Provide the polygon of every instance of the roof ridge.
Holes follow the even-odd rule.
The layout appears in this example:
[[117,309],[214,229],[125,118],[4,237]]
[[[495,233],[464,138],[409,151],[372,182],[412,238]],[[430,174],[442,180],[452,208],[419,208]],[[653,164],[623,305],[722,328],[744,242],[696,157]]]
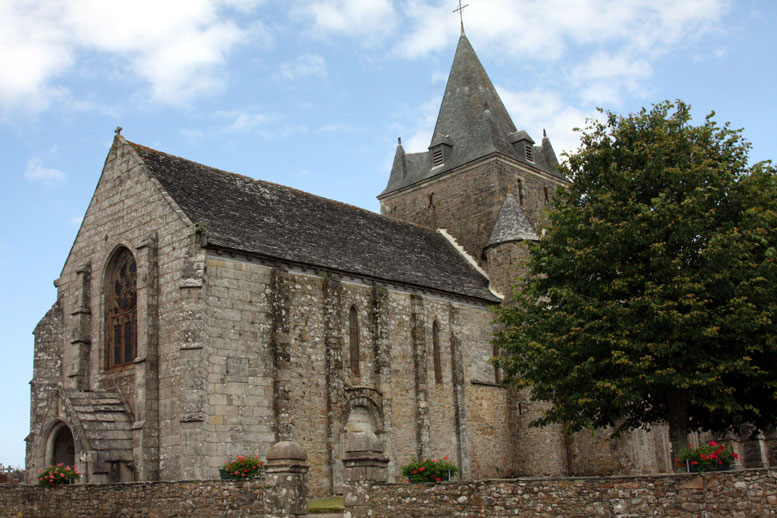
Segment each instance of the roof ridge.
[[209,169],[213,171],[230,175],[253,182],[270,185],[276,187],[301,194],[305,196],[316,198],[329,203],[339,205],[365,213],[373,217],[381,218],[420,229],[431,234],[437,234],[438,233],[434,230],[419,224],[399,219],[391,216],[378,213],[362,207],[305,191],[301,189],[266,180],[257,178],[207,165],[199,162],[133,142],[128,141],[126,142],[134,147],[143,149],[190,163]]

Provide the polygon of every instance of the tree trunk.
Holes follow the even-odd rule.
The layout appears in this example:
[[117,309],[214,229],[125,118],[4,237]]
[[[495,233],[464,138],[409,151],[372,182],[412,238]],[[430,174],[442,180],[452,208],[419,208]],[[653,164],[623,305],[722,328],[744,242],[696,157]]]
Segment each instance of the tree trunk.
[[688,448],[688,421],[689,395],[687,391],[679,391],[670,394],[667,403],[667,419],[669,426],[669,432],[672,449],[671,457],[674,465],[674,459],[676,459],[681,449]]

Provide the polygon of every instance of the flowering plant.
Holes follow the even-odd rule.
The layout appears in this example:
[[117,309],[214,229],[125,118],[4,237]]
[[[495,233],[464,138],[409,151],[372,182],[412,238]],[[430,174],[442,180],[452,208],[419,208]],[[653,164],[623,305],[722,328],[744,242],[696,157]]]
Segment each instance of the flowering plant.
[[702,445],[696,448],[691,445],[687,448],[680,450],[678,457],[674,459],[677,467],[685,467],[690,471],[695,471],[701,473],[722,468],[728,465],[733,464],[738,455],[730,450],[714,441],[710,441],[707,445]]
[[402,474],[407,477],[409,481],[414,483],[431,482],[439,482],[450,479],[450,477],[458,472],[459,468],[448,461],[447,456],[439,460],[426,458],[421,461],[414,461],[402,467]]
[[240,455],[231,461],[226,463],[221,470],[225,477],[231,479],[239,479],[246,478],[263,477],[264,469],[264,463],[256,456],[251,457]]
[[41,487],[51,487],[60,485],[71,484],[80,478],[80,474],[76,467],[66,466],[62,463],[55,465],[50,465],[42,471],[38,476],[38,485]]

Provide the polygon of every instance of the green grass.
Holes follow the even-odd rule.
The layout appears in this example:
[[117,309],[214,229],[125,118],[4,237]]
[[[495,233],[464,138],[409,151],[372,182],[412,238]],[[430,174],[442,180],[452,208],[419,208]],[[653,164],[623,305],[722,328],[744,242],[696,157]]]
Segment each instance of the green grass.
[[344,504],[342,495],[327,498],[308,501],[308,512],[311,514],[317,514],[336,513],[344,511]]

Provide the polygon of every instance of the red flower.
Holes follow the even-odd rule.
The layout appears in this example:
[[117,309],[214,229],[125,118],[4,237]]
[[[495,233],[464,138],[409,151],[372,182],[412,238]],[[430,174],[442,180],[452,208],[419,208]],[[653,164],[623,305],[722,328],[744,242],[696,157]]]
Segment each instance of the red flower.
[[413,469],[412,474],[417,474],[418,472],[418,470],[414,470]]
[[441,480],[441,478],[439,477],[435,479],[437,480],[435,481],[440,482]]
[[444,459],[442,460],[448,460],[448,457],[446,456],[442,458]]
[[420,467],[419,470],[420,471],[424,471],[425,468],[424,467]]
[[691,464],[694,465],[698,464],[698,462],[696,461],[692,461]]
[[734,459],[738,459],[738,454],[736,453],[732,453],[732,454],[734,458]]

